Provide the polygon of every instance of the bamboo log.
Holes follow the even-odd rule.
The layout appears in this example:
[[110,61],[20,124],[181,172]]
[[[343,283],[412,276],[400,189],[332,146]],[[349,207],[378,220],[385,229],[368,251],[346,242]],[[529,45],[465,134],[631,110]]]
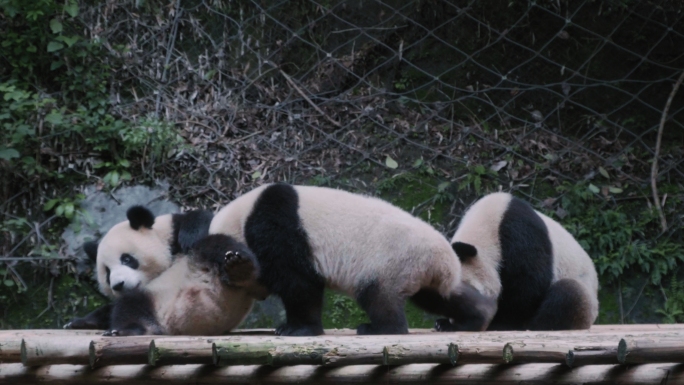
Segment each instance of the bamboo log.
[[237,365],[260,365],[279,366],[302,365],[316,365],[335,366],[373,364],[377,365],[383,363],[383,345],[364,345],[356,343],[338,344],[328,342],[281,343],[272,341],[260,343],[240,343],[236,342],[219,344],[213,343],[213,361],[216,366]]
[[418,343],[406,343],[402,344],[396,344],[384,346],[382,364],[388,366],[423,363],[435,363],[455,365],[459,357],[459,349],[458,345],[451,343],[424,344]]
[[586,365],[590,365],[613,364],[617,363],[617,348],[613,347],[612,348],[604,347],[576,347],[572,350],[569,350],[566,357],[566,365],[569,367],[577,367]]
[[154,339],[149,343],[148,358],[148,364],[153,366],[172,365],[197,364],[213,364],[213,355],[212,350],[213,338],[205,337],[168,337]]
[[281,384],[385,384],[417,385],[434,384],[517,385],[522,383],[539,384],[572,385],[590,383],[633,385],[684,383],[684,373],[678,364],[649,364],[629,366],[613,365],[590,365],[571,369],[561,368],[556,364],[532,364],[510,365],[473,364],[450,367],[434,364],[419,364],[390,367],[380,367],[373,365],[360,365],[331,368],[304,365],[269,368],[258,366],[232,366],[220,368],[200,365],[187,365],[156,367],[144,365],[130,365],[110,366],[92,370],[88,366],[58,365],[30,368],[24,367],[20,364],[2,364],[0,368],[0,385],[25,383],[59,385],[111,384],[116,383],[135,385],[170,384],[258,384],[262,385]]
[[63,336],[47,338],[45,337],[28,337],[21,340],[21,361],[24,366],[38,366],[60,364],[70,364],[79,365],[88,364],[88,346],[93,336],[86,335],[84,336]]
[[625,339],[624,338],[619,341],[617,352],[617,359],[619,363],[624,364],[659,363],[684,363],[684,339],[672,340],[665,340],[661,339],[655,340],[651,340],[631,338]]
[[229,341],[215,340],[212,348],[213,362],[216,366],[239,365],[267,365],[274,366],[297,365],[316,365],[333,366],[356,365],[397,365],[407,363],[449,363],[453,365],[457,363],[503,363],[502,358],[503,343],[497,342],[466,340],[457,345],[442,338],[438,341],[424,342],[419,339],[396,336],[340,337],[333,338],[309,338],[283,337],[266,340],[242,339]]
[[[603,340],[597,337],[595,343],[590,346],[579,346],[575,341],[540,341],[536,340],[530,341],[518,341],[507,343],[503,349],[503,361],[506,363],[520,364],[525,363],[563,363],[569,366],[579,366],[575,361],[575,351],[600,351],[604,352],[612,349],[613,352],[612,361],[603,363],[610,364],[616,364],[615,355],[615,339],[609,338]],[[572,351],[572,365],[568,364],[568,357]]]
[[53,329],[38,329],[34,330],[6,330],[0,331],[0,363],[21,363],[21,346],[23,338],[34,338],[38,337],[45,338],[50,338],[64,336],[77,336],[90,335],[95,336],[102,333],[102,331],[90,330],[75,330]]
[[153,336],[147,335],[143,336],[115,337],[103,337],[91,340],[88,346],[88,363],[91,368],[95,368],[112,365],[123,365],[146,364],[148,361],[149,347]]

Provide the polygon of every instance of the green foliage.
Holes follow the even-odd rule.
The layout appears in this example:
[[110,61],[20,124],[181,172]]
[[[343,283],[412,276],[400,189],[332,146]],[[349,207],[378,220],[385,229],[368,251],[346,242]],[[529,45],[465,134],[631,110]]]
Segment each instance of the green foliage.
[[345,295],[329,291],[326,291],[323,314],[325,315],[323,322],[325,328],[341,328],[348,327],[353,328],[357,326],[361,323],[368,322],[366,314],[353,299]]
[[144,118],[137,124],[113,116],[110,112],[109,94],[110,64],[112,60],[99,41],[82,36],[76,17],[79,11],[77,2],[73,0],[62,1],[50,0],[27,1],[19,0],[0,0],[0,8],[10,24],[0,46],[0,62],[8,68],[10,78],[0,84],[0,157],[15,167],[15,171],[27,176],[62,178],[62,174],[55,171],[48,158],[50,151],[44,147],[53,142],[53,147],[70,148],[81,147],[79,152],[98,151],[108,160],[95,166],[104,173],[104,182],[114,188],[122,181],[131,179],[129,158],[157,160],[173,153],[182,141],[171,124],[151,118]]
[[482,165],[476,165],[470,168],[468,172],[464,175],[464,179],[459,183],[458,190],[459,191],[466,189],[474,188],[475,191],[478,195],[482,192],[483,182],[486,186],[487,178],[496,178],[496,173]]
[[[75,0],[0,0],[0,111],[0,169],[6,179],[4,183],[32,191],[33,205],[42,204],[43,211],[52,216],[50,224],[36,231],[35,219],[24,216],[19,212],[4,216],[0,222],[0,230],[7,239],[17,240],[11,251],[13,255],[29,255],[50,258],[59,256],[59,242],[52,242],[67,224],[73,223],[77,228],[86,216],[78,207],[82,196],[74,194],[73,186],[83,184],[91,176],[89,168],[71,170],[64,162],[79,161],[94,167],[94,177],[101,177],[106,187],[113,188],[139,174],[144,163],[158,164],[180,148],[182,141],[173,125],[150,117],[136,120],[128,116],[118,116],[112,111],[110,99],[112,67],[118,67],[117,58],[109,53],[98,39],[84,35],[84,29],[79,17],[79,3]],[[62,285],[81,285],[70,275],[61,275],[57,263],[50,267],[51,276],[38,277],[37,271],[22,272],[6,269],[0,272],[0,313],[7,317],[0,327],[48,326],[48,320],[40,321],[45,309],[45,301],[36,306],[27,298],[40,297],[48,298],[48,293],[59,295]],[[47,300],[55,305],[51,327],[60,327],[54,323],[54,314],[66,314],[67,310],[81,307],[88,295],[70,298],[74,290],[66,288],[61,306],[56,298]],[[23,283],[21,277],[34,277],[39,284]],[[98,293],[90,288],[84,288],[83,292]],[[15,269],[22,266],[35,267],[28,264],[19,264]],[[54,287],[45,285],[53,280]]]
[[376,191],[378,196],[394,204],[435,225],[441,223],[447,207],[455,198],[451,190],[452,184],[441,179],[436,173],[433,167],[420,158],[413,163],[411,170],[398,173],[386,178],[378,180],[375,184]]
[[561,207],[569,215],[560,221],[576,238],[593,259],[603,283],[611,283],[629,269],[636,269],[648,275],[653,284],[659,284],[663,276],[670,274],[684,258],[684,245],[670,238],[660,237],[660,230],[657,213],[640,202],[636,203],[625,202],[615,206],[611,206],[592,190],[591,185],[580,184],[576,185],[565,185],[559,189],[565,192],[561,200]]
[[675,271],[671,280],[670,285],[667,289],[663,289],[663,293],[665,297],[665,301],[662,308],[655,311],[658,313],[663,315],[663,322],[668,323],[677,323],[684,322],[684,282],[680,282]]
[[54,207],[54,212],[55,216],[59,217],[63,217],[69,220],[73,219],[75,214],[78,209],[79,201],[86,197],[82,194],[78,194],[75,199],[67,198],[54,198],[45,203],[43,207],[43,211],[51,211]]

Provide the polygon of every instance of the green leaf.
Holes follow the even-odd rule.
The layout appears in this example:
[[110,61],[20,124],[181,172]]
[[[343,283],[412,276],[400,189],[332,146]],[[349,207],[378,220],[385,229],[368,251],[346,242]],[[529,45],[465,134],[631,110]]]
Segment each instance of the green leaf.
[[598,194],[600,191],[600,189],[596,186],[592,184],[591,183],[588,187],[591,192]]
[[438,192],[442,192],[446,190],[449,187],[450,183],[451,182],[441,182],[437,187]]
[[18,158],[20,155],[18,151],[12,148],[0,148],[0,159],[10,160],[10,159],[14,158]]
[[63,42],[69,47],[73,46],[79,39],[79,37],[77,36],[70,36],[72,37],[66,36],[59,36],[55,38],[57,39],[55,40]]
[[414,162],[413,167],[416,168],[422,165],[424,160],[422,159],[424,158],[419,158],[421,159],[418,159]]
[[51,64],[50,69],[51,71],[60,68],[64,63],[60,60],[58,61],[53,61]]
[[64,10],[72,17],[76,17],[77,16],[79,12],[79,8],[77,3],[75,2],[70,2],[64,6]]
[[486,172],[485,167],[482,165],[476,165],[474,168],[475,173],[482,175],[483,174]]
[[385,160],[385,162],[386,166],[392,169],[396,169],[398,167],[398,163],[393,159],[389,156],[387,156]]
[[260,171],[258,171],[258,170],[254,172],[251,176],[253,180],[255,180],[261,176],[262,175]]
[[43,209],[44,211],[48,211],[52,209],[53,208],[55,204],[59,202],[59,199],[55,199],[57,198],[49,200],[44,206]]
[[47,52],[54,52],[62,49],[63,47],[64,49],[64,44],[54,41],[52,42],[50,42],[47,47]]
[[217,71],[215,70],[217,69],[210,69],[204,76],[204,80],[211,80]]
[[608,172],[602,167],[599,167],[598,169],[599,173],[607,179],[610,179],[609,176]]
[[57,19],[52,19],[49,24],[51,29],[54,34],[57,34],[63,31],[63,26],[61,22]]
[[54,125],[58,125],[62,123],[63,119],[63,116],[61,112],[54,110],[53,109],[45,118],[45,120],[50,123]]
[[623,192],[623,190],[622,189],[617,187],[611,187],[613,186],[609,187],[609,191],[614,194],[618,194]]
[[74,207],[73,203],[70,203],[66,204],[64,212],[65,216],[67,219],[71,219],[73,217],[74,211]]
[[120,166],[128,168],[130,166],[130,162],[126,159],[123,159],[119,161],[119,164]]
[[10,279],[7,279],[3,281],[4,285],[8,287],[10,287],[14,286],[14,281]]
[[109,173],[110,176],[109,181],[111,186],[117,186],[119,182],[119,174],[117,171],[113,171]]
[[58,216],[62,216],[64,212],[64,205],[59,205],[55,210],[55,215]]

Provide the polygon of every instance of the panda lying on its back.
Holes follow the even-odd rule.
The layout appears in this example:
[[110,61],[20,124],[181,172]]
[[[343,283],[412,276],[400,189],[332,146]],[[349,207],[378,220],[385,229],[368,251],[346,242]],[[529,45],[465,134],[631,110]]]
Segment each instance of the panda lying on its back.
[[151,334],[164,335],[219,335],[224,334],[235,328],[251,310],[255,297],[264,298],[256,282],[258,274],[258,266],[252,253],[246,246],[225,235],[212,235],[198,241],[188,256],[179,257],[171,267],[144,287],[124,292],[114,303],[111,315],[111,328],[104,335],[121,336]]
[[[208,234],[208,228],[213,216],[209,211],[190,211],[178,214],[167,214],[155,218],[150,210],[142,206],[133,206],[127,210],[127,221],[120,222],[111,228],[100,242],[87,242],[84,246],[85,252],[96,264],[98,282],[101,292],[109,298],[119,297],[125,291],[142,287],[170,267],[178,253],[186,253],[200,239]],[[112,306],[108,304],[81,318],[77,318],[66,324],[64,328],[77,329],[108,329]]]
[[[506,193],[494,193],[481,198],[465,214],[452,240],[453,248],[461,260],[463,281],[472,286],[485,296],[498,300],[498,308],[487,330],[550,330],[589,329],[598,315],[598,283],[597,274],[592,260],[568,231],[550,218],[536,211],[527,203]],[[436,328],[443,330],[459,329],[458,322],[441,321]]]
[[321,314],[325,286],[343,292],[355,298],[368,315],[371,323],[359,325],[357,334],[400,334],[409,333],[404,308],[405,299],[410,299],[424,309],[461,321],[467,330],[482,330],[486,326],[485,319],[493,314],[495,304],[470,287],[461,285],[460,263],[446,238],[425,222],[382,200],[328,188],[290,185],[279,183],[259,187],[239,197],[218,212],[211,223],[209,234],[226,234],[247,245],[257,258],[260,269],[259,281],[269,292],[281,298],[285,308],[287,321],[275,330],[277,334],[295,336],[323,334]]

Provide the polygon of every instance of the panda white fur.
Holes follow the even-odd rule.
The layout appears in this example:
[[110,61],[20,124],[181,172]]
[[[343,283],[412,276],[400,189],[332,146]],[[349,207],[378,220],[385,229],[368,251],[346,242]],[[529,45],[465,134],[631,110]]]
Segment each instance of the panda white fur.
[[[500,192],[487,195],[479,200],[465,213],[452,240],[452,247],[461,260],[463,282],[487,297],[498,301],[498,308],[494,317],[487,320],[489,330],[553,330],[588,329],[594,322],[598,314],[598,277],[592,260],[570,233],[555,221],[532,208],[528,203],[509,194]],[[458,322],[440,321],[436,328],[443,330],[459,330]]]
[[225,334],[239,325],[251,309],[255,299],[260,294],[250,291],[258,275],[258,266],[250,249],[225,235],[211,235],[197,242],[187,256],[179,256],[171,267],[143,287],[126,291],[114,302],[111,314],[111,328],[103,335],[112,336],[123,336],[148,334],[165,335],[218,335]]
[[424,309],[456,319],[463,319],[469,330],[483,330],[483,317],[493,311],[493,302],[485,299],[474,290],[461,286],[461,265],[446,238],[425,222],[382,200],[328,188],[277,183],[259,187],[239,197],[220,210],[211,222],[209,234],[225,234],[247,244],[256,257],[260,268],[259,282],[271,293],[281,298],[286,312],[286,323],[275,329],[278,335],[322,335],[321,312],[325,287],[342,292],[356,299],[369,318],[371,323],[359,325],[357,334],[402,334],[409,333],[404,311],[405,300],[410,299]]
[[[208,235],[208,228],[213,216],[211,212],[202,210],[190,211],[182,213],[161,215],[155,218],[154,214],[144,206],[133,206],[127,210],[127,220],[114,225],[99,242],[93,241],[84,244],[84,251],[96,264],[97,280],[101,292],[109,298],[114,298],[131,289],[143,287],[171,266],[177,254],[186,252],[200,239]],[[108,304],[83,317],[77,318],[66,324],[64,328],[81,329],[108,329],[112,304]]]

